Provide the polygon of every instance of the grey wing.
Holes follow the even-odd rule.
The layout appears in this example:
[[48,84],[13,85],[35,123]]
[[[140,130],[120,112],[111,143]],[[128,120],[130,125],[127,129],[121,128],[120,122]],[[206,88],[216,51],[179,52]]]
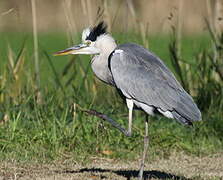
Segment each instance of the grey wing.
[[186,92],[177,81],[173,75],[159,58],[154,55],[144,48],[138,45],[134,44],[125,44],[117,47],[110,59],[110,69],[116,86],[127,98],[131,98],[137,101],[160,109],[163,111],[171,111],[175,119],[185,123],[192,121],[196,121],[201,119],[201,115],[199,110],[190,95],[186,93]]

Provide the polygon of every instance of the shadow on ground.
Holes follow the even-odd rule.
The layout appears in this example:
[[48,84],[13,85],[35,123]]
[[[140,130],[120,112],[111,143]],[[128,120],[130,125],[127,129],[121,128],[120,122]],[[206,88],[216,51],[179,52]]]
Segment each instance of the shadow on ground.
[[[138,171],[134,170],[113,170],[97,168],[83,168],[79,170],[74,170],[56,171],[56,173],[64,174],[62,173],[68,174],[83,173],[87,172],[92,173],[104,173],[109,172],[117,174],[117,175],[125,177],[127,180],[131,180],[131,178],[137,178],[138,176]],[[168,173],[154,170],[150,171],[144,171],[144,180],[148,180],[152,178],[155,179],[168,180],[166,179],[177,180],[192,180],[182,176],[178,176],[173,174]],[[103,176],[102,174],[101,179],[106,179],[106,176]]]

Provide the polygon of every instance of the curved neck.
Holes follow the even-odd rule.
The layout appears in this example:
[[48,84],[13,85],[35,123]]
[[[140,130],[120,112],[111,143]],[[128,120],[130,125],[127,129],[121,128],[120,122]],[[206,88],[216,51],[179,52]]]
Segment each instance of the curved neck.
[[97,77],[101,80],[111,85],[114,85],[112,76],[108,66],[108,60],[109,56],[114,50],[117,46],[114,39],[109,34],[105,34],[98,37],[96,42],[95,45],[96,48],[100,49],[100,54],[95,56],[94,57],[91,62],[92,63],[91,65],[94,72]]

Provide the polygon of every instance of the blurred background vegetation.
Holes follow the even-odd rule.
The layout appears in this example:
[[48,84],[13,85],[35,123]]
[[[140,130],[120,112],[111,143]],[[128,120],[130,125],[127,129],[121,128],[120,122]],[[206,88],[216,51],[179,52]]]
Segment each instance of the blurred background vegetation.
[[58,159],[84,159],[92,155],[122,158],[137,158],[136,152],[141,152],[143,140],[143,122],[145,117],[143,113],[136,110],[134,120],[134,136],[128,139],[102,120],[84,113],[82,109],[93,109],[106,114],[126,126],[127,112],[126,106],[121,100],[115,89],[100,82],[95,78],[90,68],[89,56],[52,57],[52,53],[80,42],[81,32],[83,28],[94,25],[102,19],[108,23],[108,28],[118,43],[135,42],[148,48],[159,56],[175,74],[183,86],[194,98],[202,112],[203,121],[195,124],[193,128],[186,128],[171,120],[161,117],[151,117],[150,133],[151,145],[150,151],[151,157],[161,156],[166,157],[174,151],[179,151],[200,156],[223,151],[223,36],[222,32],[223,12],[223,5],[221,0],[103,0],[0,0],[0,156],[1,160],[42,161],[48,161]]
[[[82,31],[84,27],[95,24],[95,21],[98,17],[98,10],[103,11],[102,15],[104,20],[108,23],[113,32],[116,31],[125,31],[134,30],[138,31],[138,26],[135,26],[136,21],[140,21],[144,26],[148,26],[149,33],[150,32],[162,33],[171,31],[170,24],[170,19],[172,24],[176,24],[179,17],[180,19],[183,32],[190,33],[196,33],[204,32],[207,27],[204,18],[206,17],[210,18],[214,21],[219,21],[219,15],[222,10],[221,1],[213,0],[212,1],[206,0],[138,0],[140,1],[134,0],[111,0],[113,1],[105,0],[52,0],[38,0],[36,2],[38,31],[44,32],[53,31],[67,31],[68,25],[67,21],[71,19],[70,25],[73,27],[69,27],[74,33]],[[0,4],[1,20],[0,26],[1,30],[22,31],[32,30],[32,6],[30,0],[1,0]],[[218,23],[222,28],[221,20]]]

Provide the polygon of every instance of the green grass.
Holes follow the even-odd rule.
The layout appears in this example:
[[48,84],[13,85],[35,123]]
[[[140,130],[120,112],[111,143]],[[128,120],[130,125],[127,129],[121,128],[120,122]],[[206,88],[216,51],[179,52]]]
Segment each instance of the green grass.
[[[52,57],[53,52],[63,49],[69,46],[64,34],[53,33],[39,34],[40,53],[41,89],[43,97],[43,104],[37,104],[35,97],[35,77],[33,72],[34,66],[32,43],[32,36],[28,33],[12,33],[0,33],[0,52],[1,56],[0,65],[0,160],[7,160],[14,159],[20,161],[48,161],[60,159],[73,159],[77,160],[84,159],[92,155],[102,156],[107,156],[117,158],[136,158],[142,149],[144,122],[145,115],[141,112],[136,111],[133,123],[134,125],[134,132],[132,137],[128,138],[113,128],[107,123],[95,117],[84,114],[78,107],[74,115],[73,106],[75,102],[82,107],[88,109],[93,109],[106,114],[121,123],[127,127],[127,109],[114,88],[108,86],[100,82],[94,77],[89,65],[90,61],[88,56],[74,56],[61,57]],[[160,117],[155,117],[151,118],[149,131],[150,137],[150,153],[155,156],[168,156],[173,151],[183,151],[190,154],[201,155],[222,151],[223,143],[222,95],[222,91],[216,91],[213,86],[215,94],[218,93],[219,97],[214,97],[210,96],[210,102],[216,99],[217,104],[213,103],[204,106],[206,98],[199,95],[206,90],[199,84],[196,58],[199,53],[203,51],[208,52],[210,47],[210,40],[207,35],[197,35],[182,38],[182,59],[190,63],[194,63],[196,65],[191,67],[191,72],[197,72],[192,74],[197,84],[195,84],[196,97],[194,97],[202,106],[203,121],[195,124],[193,128],[188,128],[181,125],[172,120]],[[172,70],[176,69],[171,64],[170,52],[168,48],[173,39],[167,35],[154,35],[149,38],[149,43],[150,49],[163,59]],[[19,75],[19,80],[13,79],[10,73],[8,57],[9,54],[7,45],[9,45],[13,51],[16,60],[22,47],[25,41],[24,65]],[[128,33],[127,35],[118,34],[114,34],[119,43],[130,42],[142,43],[138,35]],[[110,155],[104,155],[102,152],[107,149],[113,153]],[[218,81],[214,82],[218,86]],[[79,38],[76,38],[78,43]]]

